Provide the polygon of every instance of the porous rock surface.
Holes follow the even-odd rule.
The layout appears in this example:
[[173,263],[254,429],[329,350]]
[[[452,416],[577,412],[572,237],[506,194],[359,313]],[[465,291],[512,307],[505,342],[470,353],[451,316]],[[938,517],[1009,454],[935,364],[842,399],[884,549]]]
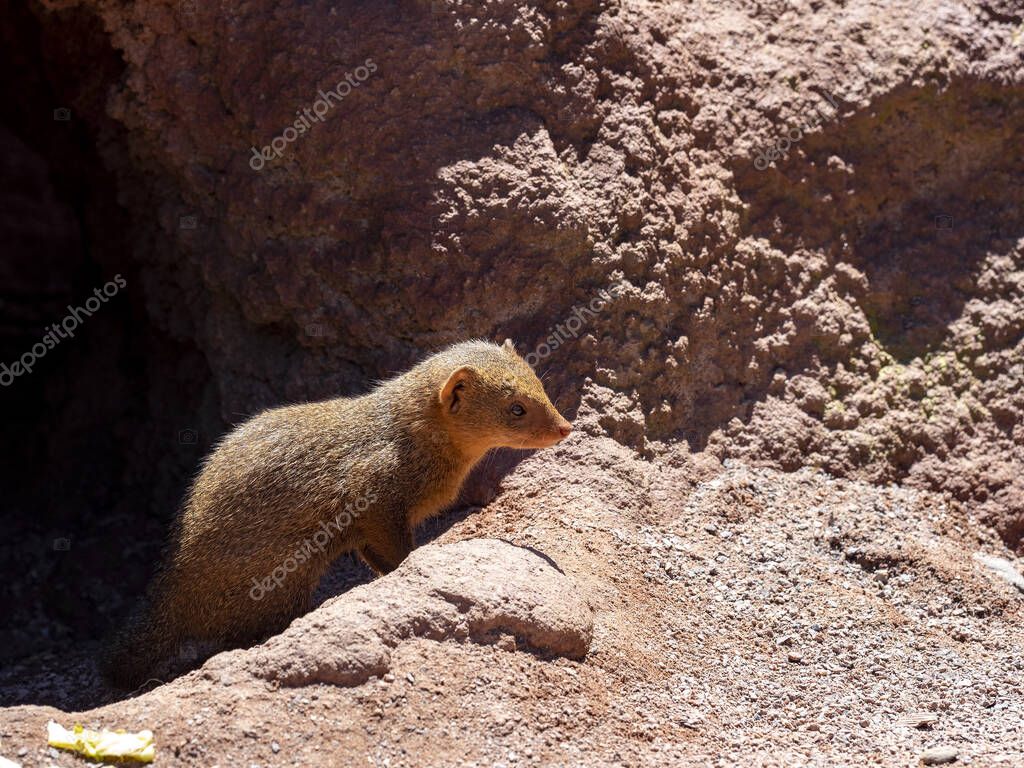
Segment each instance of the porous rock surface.
[[[138,224],[134,237],[148,311],[161,329],[197,344],[205,356],[224,422],[266,404],[363,389],[367,378],[403,369],[431,348],[471,336],[515,338],[524,352],[538,350],[564,406],[600,409],[599,430],[651,457],[679,440],[716,454],[943,490],[980,509],[1016,548],[1022,531],[1021,444],[1024,317],[1021,262],[1024,119],[1019,5],[1001,1],[722,2],[415,2],[398,5],[260,0],[236,8],[213,2],[42,0],[43,23],[58,27],[70,14],[97,16],[124,65],[122,77],[78,95]],[[343,98],[257,172],[249,160],[347,77]],[[547,337],[612,284],[624,287],[548,356]]]

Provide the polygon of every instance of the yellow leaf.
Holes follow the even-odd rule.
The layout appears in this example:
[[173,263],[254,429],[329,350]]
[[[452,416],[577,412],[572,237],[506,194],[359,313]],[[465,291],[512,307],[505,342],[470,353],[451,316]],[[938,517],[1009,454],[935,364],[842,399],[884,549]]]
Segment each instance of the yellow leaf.
[[155,757],[155,748],[152,731],[146,730],[136,733],[128,733],[122,730],[116,732],[105,730],[99,732],[85,729],[79,723],[70,731],[51,720],[47,726],[49,746],[70,750],[95,760],[112,759],[128,759],[151,763]]

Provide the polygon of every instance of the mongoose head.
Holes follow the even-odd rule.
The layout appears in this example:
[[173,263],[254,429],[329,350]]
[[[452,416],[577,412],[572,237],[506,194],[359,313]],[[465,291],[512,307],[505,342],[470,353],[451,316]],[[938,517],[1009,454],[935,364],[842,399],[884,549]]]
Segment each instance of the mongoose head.
[[510,340],[499,346],[488,342],[474,341],[455,345],[439,355],[448,372],[438,391],[438,399],[447,430],[453,441],[468,452],[480,454],[497,447],[526,448],[544,448],[559,442],[571,432],[572,426],[556,409],[547,396],[539,379],[526,361],[518,355]]

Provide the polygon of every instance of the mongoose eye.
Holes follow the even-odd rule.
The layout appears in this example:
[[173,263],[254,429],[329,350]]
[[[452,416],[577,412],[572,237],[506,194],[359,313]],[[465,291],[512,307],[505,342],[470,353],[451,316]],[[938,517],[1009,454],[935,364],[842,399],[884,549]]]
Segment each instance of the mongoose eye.
[[521,417],[525,415],[526,411],[522,405],[518,403],[513,403],[510,407],[510,412],[513,416],[517,417]]

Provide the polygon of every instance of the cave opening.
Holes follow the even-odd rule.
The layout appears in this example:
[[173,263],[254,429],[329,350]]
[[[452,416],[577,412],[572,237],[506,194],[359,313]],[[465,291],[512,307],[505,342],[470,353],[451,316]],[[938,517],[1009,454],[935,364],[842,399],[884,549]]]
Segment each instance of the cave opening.
[[[18,72],[0,83],[0,240],[4,244],[0,270],[0,393],[6,453],[1,469],[6,491],[2,515],[5,546],[0,549],[0,600],[5,607],[0,633],[0,698],[5,704],[22,703],[21,686],[34,672],[18,666],[27,658],[37,659],[40,670],[57,662],[63,649],[93,646],[142,591],[156,561],[177,501],[202,455],[201,442],[191,438],[202,398],[209,397],[209,370],[202,355],[188,339],[175,339],[153,324],[146,309],[147,293],[152,291],[133,256],[130,234],[135,223],[118,201],[118,182],[101,157],[101,145],[119,141],[116,129],[104,116],[106,94],[124,69],[96,18],[76,8],[46,13],[9,0],[0,0],[4,20],[0,57],[6,72]],[[37,687],[32,703],[48,703]]]

